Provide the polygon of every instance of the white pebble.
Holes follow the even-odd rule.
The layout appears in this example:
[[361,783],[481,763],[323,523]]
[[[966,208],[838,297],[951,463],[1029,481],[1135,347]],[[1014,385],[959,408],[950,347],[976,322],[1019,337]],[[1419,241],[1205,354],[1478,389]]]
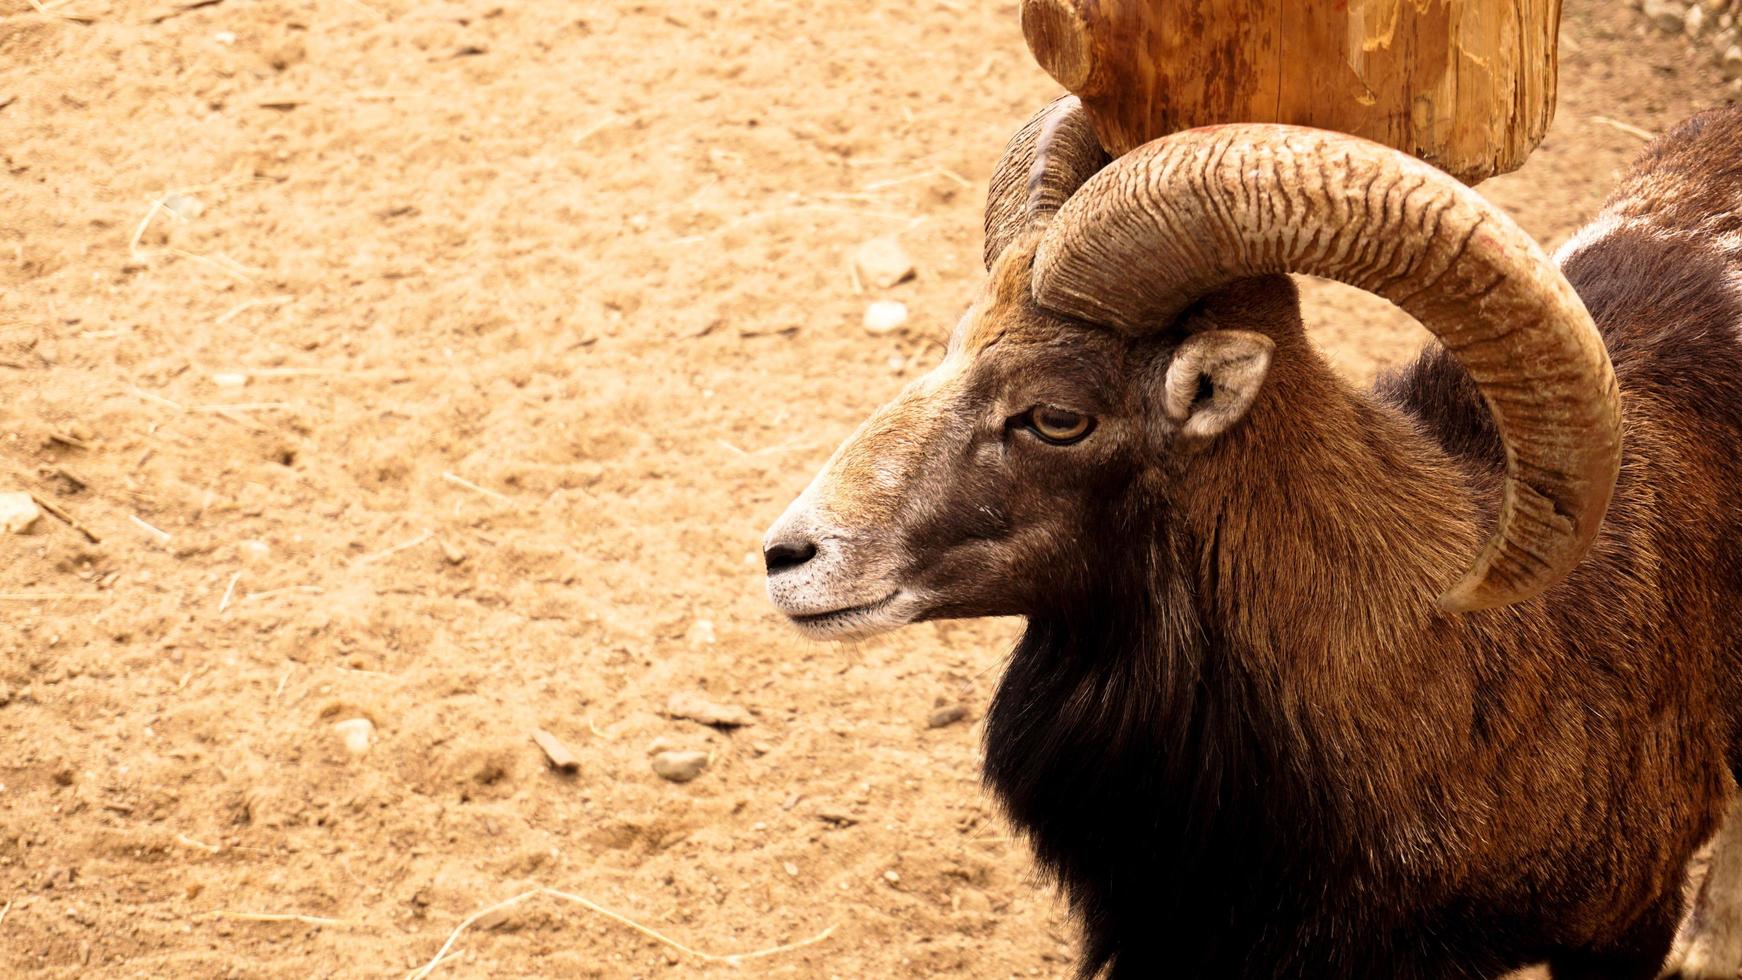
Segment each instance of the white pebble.
[[246,373],[238,372],[220,372],[212,375],[212,382],[219,387],[233,388],[245,386],[249,382],[249,377]]
[[866,241],[859,246],[853,259],[856,270],[863,281],[873,288],[884,289],[895,285],[916,274],[914,264],[897,239],[892,236],[885,236]]
[[688,630],[688,638],[692,646],[715,645],[717,637],[714,625],[711,620],[703,619],[697,619]]
[[370,720],[358,717],[335,723],[332,729],[342,737],[346,749],[353,755],[363,755],[370,749],[374,727]]
[[870,303],[865,310],[863,321],[864,328],[874,334],[883,334],[895,330],[908,320],[908,311],[906,305],[899,301],[881,300]]
[[41,516],[41,511],[30,494],[23,492],[0,493],[0,528],[9,533],[26,533]]

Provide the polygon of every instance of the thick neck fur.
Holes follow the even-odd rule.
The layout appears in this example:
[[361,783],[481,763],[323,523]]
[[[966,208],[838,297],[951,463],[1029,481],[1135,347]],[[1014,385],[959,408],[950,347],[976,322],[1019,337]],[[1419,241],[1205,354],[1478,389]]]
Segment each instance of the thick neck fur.
[[[1698,117],[1654,145],[1597,226],[1564,250],[1564,268],[1602,331],[1623,390],[1625,460],[1601,536],[1574,574],[1542,597],[1501,610],[1451,617],[1435,603],[1491,531],[1503,470],[1500,444],[1468,376],[1437,347],[1368,394],[1351,390],[1311,348],[1293,316],[1274,317],[1272,372],[1245,420],[1195,456],[1158,461],[1085,539],[1121,543],[1103,550],[1099,592],[1030,623],[987,717],[987,778],[1065,889],[1085,928],[1084,974],[1111,976],[1488,978],[1571,951],[1584,976],[1650,975],[1680,914],[1684,864],[1715,826],[1742,770],[1742,563],[1742,272],[1742,175],[1735,154],[1742,113],[1733,109]],[[1632,967],[1592,970],[1591,952],[1620,953]]]
[[[1449,747],[1468,734],[1468,714],[1422,726],[1411,708],[1439,688],[1468,687],[1470,667],[1446,662],[1410,639],[1428,630],[1458,628],[1433,602],[1481,542],[1468,478],[1404,416],[1341,383],[1295,324],[1276,333],[1278,347],[1266,388],[1242,424],[1193,458],[1137,482],[1117,539],[1149,542],[1117,556],[1103,587],[1137,594],[1092,596],[1078,613],[1031,619],[988,722],[988,778],[1033,838],[1040,861],[1060,876],[1085,924],[1087,971],[1116,956],[1115,976],[1145,976],[1147,949],[1167,950],[1169,971],[1216,970],[1240,976],[1232,964],[1250,961],[1265,976],[1290,976],[1289,954],[1313,957],[1307,971],[1413,925],[1369,920],[1373,900],[1332,890],[1391,888],[1396,878],[1445,866],[1443,826],[1453,809],[1443,777]],[[1136,930],[1156,939],[1139,950],[1120,940]],[[1464,689],[1450,703],[1471,704]]]

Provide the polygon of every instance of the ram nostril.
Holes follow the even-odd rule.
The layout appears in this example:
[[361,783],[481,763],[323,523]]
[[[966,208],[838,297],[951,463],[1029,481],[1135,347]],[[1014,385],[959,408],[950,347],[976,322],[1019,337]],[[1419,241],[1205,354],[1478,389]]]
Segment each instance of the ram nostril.
[[802,565],[807,562],[817,554],[817,546],[808,540],[795,543],[776,543],[765,548],[764,555],[767,573],[771,575],[784,570]]

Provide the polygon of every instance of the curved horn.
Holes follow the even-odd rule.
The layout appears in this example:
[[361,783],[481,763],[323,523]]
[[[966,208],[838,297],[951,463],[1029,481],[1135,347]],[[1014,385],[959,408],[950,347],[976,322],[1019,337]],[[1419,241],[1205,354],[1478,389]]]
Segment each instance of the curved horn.
[[1565,577],[1589,549],[1606,511],[1620,465],[1620,412],[1618,386],[1604,344],[1576,292],[1535,243],[1502,212],[1450,176],[1400,152],[1355,137],[1296,127],[1248,124],[1185,131],[1141,146],[1094,177],[1064,206],[1039,245],[1033,276],[1035,299],[1054,311],[1136,332],[1161,327],[1206,293],[1253,275],[1294,272],[1339,280],[1393,301],[1434,333],[1469,373],[1490,409],[1505,447],[1507,472],[1498,526],[1468,572],[1440,598],[1445,609],[1461,612],[1500,606],[1535,596]]
[[1052,215],[1092,175],[1110,159],[1100,145],[1080,101],[1072,95],[1054,101],[1031,117],[1011,138],[991,177],[984,217],[985,236],[984,261],[988,270],[1010,242],[1039,219]]

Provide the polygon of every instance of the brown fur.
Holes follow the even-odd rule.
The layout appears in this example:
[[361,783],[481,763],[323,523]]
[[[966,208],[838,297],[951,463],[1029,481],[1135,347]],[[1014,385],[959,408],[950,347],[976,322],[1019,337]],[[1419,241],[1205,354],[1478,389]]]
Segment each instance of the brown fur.
[[[1250,281],[1208,298],[1167,329],[1136,339],[1044,314],[1027,297],[1033,233],[1009,246],[941,371],[907,392],[843,447],[813,492],[851,554],[840,562],[904,586],[913,618],[1020,613],[1031,622],[988,717],[987,778],[1067,891],[1085,927],[1085,969],[1125,977],[1485,977],[1547,959],[1558,979],[1655,976],[1680,917],[1686,861],[1718,826],[1742,766],[1742,269],[1742,110],[1700,116],[1650,147],[1605,214],[1609,230],[1568,248],[1564,267],[1603,332],[1623,391],[1625,458],[1612,505],[1595,548],[1567,580],[1540,598],[1500,610],[1456,617],[1434,602],[1491,530],[1503,467],[1498,440],[1466,375],[1437,348],[1365,394],[1342,382],[1304,336],[1293,286],[1283,277]],[[1163,410],[1164,372],[1186,335],[1220,328],[1261,332],[1275,344],[1269,373],[1244,420],[1204,445],[1184,441]],[[1076,447],[1041,446],[1010,421],[1037,402],[1095,414],[1099,428]]]

